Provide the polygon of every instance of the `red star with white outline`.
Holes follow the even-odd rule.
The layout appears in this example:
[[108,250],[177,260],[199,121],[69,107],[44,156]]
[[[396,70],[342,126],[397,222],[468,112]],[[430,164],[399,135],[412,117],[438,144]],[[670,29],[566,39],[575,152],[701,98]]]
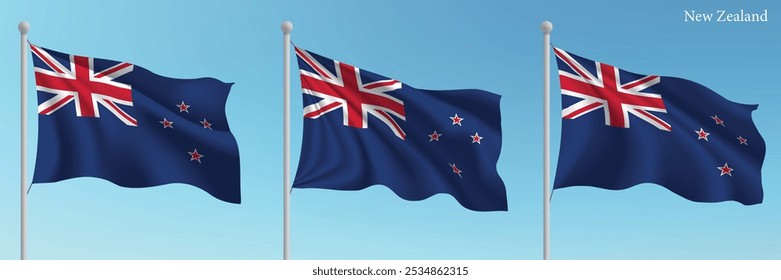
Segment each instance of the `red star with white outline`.
[[435,129],[433,133],[428,135],[430,137],[430,141],[428,142],[435,141],[439,141],[439,138],[442,134],[437,133],[437,132]]
[[180,112],[185,112],[189,113],[188,108],[191,106],[184,103],[186,102],[182,101],[181,104],[175,105],[179,108]]
[[191,156],[191,161],[195,160],[201,163],[201,158],[206,157],[202,154],[198,153],[197,148],[196,150],[195,148],[193,152],[188,152]]
[[462,171],[456,167],[457,166],[453,163],[449,163],[449,164],[452,169],[453,173],[455,173],[461,178],[462,178],[462,174],[461,176]]
[[737,139],[739,140],[739,144],[744,145],[748,145],[747,143],[747,139],[743,138],[742,136],[738,136]]
[[693,131],[698,134],[698,139],[696,140],[705,139],[707,142],[708,140],[708,136],[711,134],[707,132],[705,132],[702,128],[698,131]]
[[207,128],[211,130],[212,130],[211,125],[213,124],[209,123],[204,117],[203,121],[200,121],[200,122],[203,126],[203,128]]
[[725,126],[724,123],[724,121],[720,119],[717,115],[712,116],[711,117],[715,122],[718,125]]
[[726,174],[730,176],[730,177],[732,176],[731,171],[735,170],[734,169],[729,167],[727,163],[725,162],[724,166],[720,167],[715,167],[721,171],[720,177]]
[[476,143],[481,144],[481,141],[484,137],[479,136],[477,132],[476,131],[475,135],[470,135],[471,139],[472,139],[472,143]]
[[449,118],[453,121],[452,124],[454,125],[458,124],[456,125],[462,126],[461,121],[465,119],[464,118],[460,118],[457,113],[455,116]]
[[173,129],[173,122],[169,121],[165,118],[161,121],[159,121],[163,126],[164,130],[165,128],[169,128]]

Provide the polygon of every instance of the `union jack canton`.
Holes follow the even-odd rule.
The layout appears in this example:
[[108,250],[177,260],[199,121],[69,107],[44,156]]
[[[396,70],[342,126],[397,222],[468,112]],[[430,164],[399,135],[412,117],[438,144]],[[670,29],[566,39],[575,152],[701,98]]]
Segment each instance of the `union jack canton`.
[[396,136],[402,139],[406,139],[406,134],[396,121],[393,116],[401,120],[405,120],[404,102],[385,93],[396,90],[401,88],[401,83],[393,79],[378,80],[364,83],[359,68],[342,62],[334,61],[333,70],[322,66],[308,51],[295,47],[296,54],[300,58],[316,72],[311,72],[305,69],[300,69],[302,89],[303,93],[323,99],[318,102],[304,107],[304,118],[315,119],[334,110],[341,109],[343,117],[343,124],[350,127],[363,128],[368,128],[368,115],[372,115],[389,127]]
[[97,104],[101,105],[127,125],[132,126],[138,126],[137,120],[128,114],[116,104],[132,106],[131,86],[127,84],[116,82],[115,79],[133,71],[133,65],[125,62],[113,64],[101,71],[95,72],[94,58],[70,54],[67,68],[44,49],[31,44],[32,53],[50,68],[34,67],[37,91],[47,92],[56,95],[38,105],[38,114],[49,115],[72,102],[75,106],[77,117],[101,117]]
[[554,47],[555,55],[572,71],[559,70],[561,89],[562,94],[583,99],[562,110],[563,119],[575,119],[598,109],[603,109],[605,117],[605,124],[610,126],[626,128],[630,127],[629,115],[631,114],[662,130],[668,131],[672,129],[669,123],[649,112],[667,113],[661,95],[642,91],[659,83],[661,77],[654,75],[649,75],[623,82],[618,68],[610,65],[598,62],[588,66],[594,68],[588,69],[564,50]]

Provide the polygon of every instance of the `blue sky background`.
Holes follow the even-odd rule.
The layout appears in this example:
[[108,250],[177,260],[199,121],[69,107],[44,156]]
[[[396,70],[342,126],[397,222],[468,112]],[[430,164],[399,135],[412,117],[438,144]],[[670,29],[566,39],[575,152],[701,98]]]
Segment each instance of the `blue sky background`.
[[[418,202],[403,201],[382,185],[355,192],[303,189],[292,190],[291,256],[295,259],[540,259],[542,255],[542,34],[538,25],[544,20],[553,21],[552,43],[569,51],[637,73],[677,76],[697,81],[737,103],[760,104],[753,117],[768,146],[763,169],[764,204],[746,207],[736,202],[696,203],[684,199],[659,186],[646,184],[618,192],[586,187],[557,190],[551,203],[552,257],[556,259],[781,259],[781,186],[778,120],[780,96],[775,81],[779,59],[779,4],[772,1],[662,1],[635,3],[624,1],[474,1],[225,1],[16,1],[5,3],[0,15],[0,108],[3,135],[0,139],[0,259],[18,259],[19,238],[19,20],[30,21],[29,41],[62,52],[131,62],[164,76],[180,78],[213,77],[235,84],[227,101],[228,120],[240,147],[243,203],[238,205],[218,201],[196,187],[178,184],[142,189],[121,188],[101,179],[83,178],[34,186],[29,197],[29,257],[33,259],[282,259],[282,34],[278,26],[284,19],[294,22],[292,40],[301,47],[423,89],[479,88],[501,94],[504,138],[498,170],[507,187],[509,211],[482,213],[463,209],[451,196],[442,194]],[[769,10],[769,23],[684,23],[684,9],[713,13],[717,9],[757,11]],[[295,60],[292,60],[292,172],[296,172],[302,132],[300,87]],[[555,173],[560,127],[560,103],[556,65],[552,63],[552,168]],[[35,84],[30,67],[28,176],[32,177],[37,139]]]

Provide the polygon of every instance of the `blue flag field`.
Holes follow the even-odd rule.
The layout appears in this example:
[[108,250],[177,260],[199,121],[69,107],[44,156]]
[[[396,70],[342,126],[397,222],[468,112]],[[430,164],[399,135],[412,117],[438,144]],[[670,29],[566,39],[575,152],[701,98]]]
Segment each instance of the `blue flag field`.
[[397,80],[387,78],[342,62],[336,61],[296,47],[304,98],[304,128],[301,154],[293,188],[318,188],[340,190],[359,190],[374,185],[385,185],[400,197],[407,200],[422,200],[439,193],[452,195],[463,207],[477,211],[507,211],[507,202],[505,186],[496,169],[502,142],[499,95],[481,90],[423,90],[414,88]]
[[763,197],[761,170],[765,155],[765,143],[750,115],[759,105],[746,105],[733,102],[704,86],[689,80],[672,77],[631,73],[607,64],[596,62],[554,47],[558,64],[562,94],[562,122],[561,145],[554,185],[554,189],[576,186],[590,186],[614,190],[624,189],[643,183],[652,183],[662,186],[691,201],[704,202],[736,201],[746,205],[762,203]]
[[33,183],[48,183],[79,177],[99,177],[124,187],[148,187],[174,183],[182,183],[196,186],[224,202],[241,203],[238,146],[226,119],[225,106],[231,85],[212,78],[188,79],[175,79],[157,75],[141,67],[129,63],[62,53],[31,45],[39,103],[38,144]]

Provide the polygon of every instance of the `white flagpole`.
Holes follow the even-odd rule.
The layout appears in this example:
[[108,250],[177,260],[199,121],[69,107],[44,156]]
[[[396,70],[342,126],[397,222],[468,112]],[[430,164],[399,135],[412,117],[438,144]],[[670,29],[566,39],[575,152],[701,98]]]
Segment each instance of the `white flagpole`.
[[550,256],[550,166],[550,148],[549,144],[550,138],[550,33],[554,27],[550,21],[545,21],[540,25],[543,33],[544,63],[543,72],[543,93],[544,97],[543,106],[543,157],[543,207],[543,259],[548,260]]
[[25,21],[18,23],[18,29],[21,34],[21,108],[20,112],[21,124],[20,159],[21,163],[20,168],[20,211],[21,215],[20,234],[20,259],[23,260],[27,259],[27,196],[26,187],[27,159],[26,155],[27,147],[27,63],[27,34],[30,28],[29,24]]
[[283,163],[283,198],[284,196],[283,209],[283,259],[288,260],[290,256],[290,206],[290,116],[290,33],[294,27],[290,21],[284,21],[281,25],[281,29],[283,33],[283,58],[284,60],[283,65],[284,72],[283,76],[284,112],[284,126]]

